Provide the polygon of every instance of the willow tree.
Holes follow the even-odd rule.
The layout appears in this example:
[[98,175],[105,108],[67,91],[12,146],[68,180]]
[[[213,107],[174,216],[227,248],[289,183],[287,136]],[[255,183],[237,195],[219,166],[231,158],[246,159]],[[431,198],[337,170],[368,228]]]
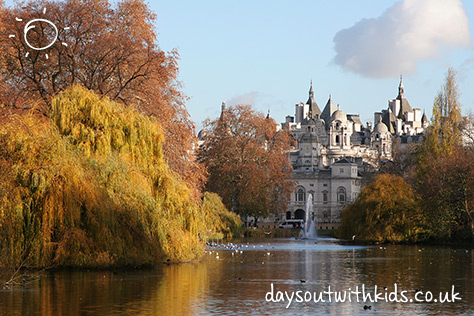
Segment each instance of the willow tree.
[[209,191],[217,193],[221,196],[227,208],[241,215],[253,216],[258,218],[265,217],[272,213],[282,213],[287,204],[292,185],[289,179],[291,175],[291,168],[287,152],[290,148],[291,138],[287,131],[276,131],[276,124],[273,119],[253,110],[250,106],[239,106],[223,108],[221,117],[213,121],[207,120],[204,125],[205,133],[205,139],[199,151],[199,157],[206,167],[209,173],[206,187]]
[[342,222],[337,232],[338,236],[342,238],[366,241],[389,242],[415,242],[425,238],[425,233],[422,216],[417,198],[408,183],[401,177],[397,175],[384,174],[380,174],[375,177],[373,181],[364,187],[355,202],[345,208],[342,215]]
[[62,92],[53,99],[49,116],[45,117],[36,111],[3,108],[0,113],[0,231],[0,266],[18,266],[22,264],[29,266],[100,266],[156,264],[168,259],[176,261],[191,260],[202,254],[206,234],[230,234],[230,226],[238,226],[239,221],[223,207],[218,198],[206,194],[203,202],[194,196],[191,188],[168,166],[163,153],[163,132],[156,118],[146,116],[135,110],[79,86],[74,86]]

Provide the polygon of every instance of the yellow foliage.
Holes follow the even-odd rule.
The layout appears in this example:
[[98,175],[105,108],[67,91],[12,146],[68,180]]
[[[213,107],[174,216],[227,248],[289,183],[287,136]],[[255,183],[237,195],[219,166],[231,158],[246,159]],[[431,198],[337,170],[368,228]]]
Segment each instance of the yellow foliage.
[[361,193],[355,202],[344,209],[342,218],[342,222],[337,234],[340,238],[351,239],[354,235],[356,240],[384,242],[414,242],[419,240],[424,231],[422,226],[421,213],[418,203],[412,190],[407,182],[401,176],[386,174],[381,174],[376,176],[374,180],[363,188]]
[[205,224],[201,226],[208,229],[204,236],[219,234],[222,234],[224,238],[229,239],[236,235],[239,235],[242,223],[238,215],[227,210],[220,197],[215,193],[205,192],[203,198],[201,210],[201,216],[205,219]]
[[[73,86],[53,99],[49,119],[41,118],[31,113],[12,118],[0,127],[0,167],[8,172],[0,173],[0,266],[17,266],[23,262],[30,266],[98,266],[155,264],[167,259],[174,261],[192,260],[200,256],[203,250],[203,244],[198,234],[209,229],[227,231],[227,223],[238,224],[238,219],[227,221],[232,217],[225,208],[211,207],[193,198],[192,190],[168,166],[163,158],[163,133],[155,120],[93,93],[79,86]],[[214,222],[207,221],[208,215]]]

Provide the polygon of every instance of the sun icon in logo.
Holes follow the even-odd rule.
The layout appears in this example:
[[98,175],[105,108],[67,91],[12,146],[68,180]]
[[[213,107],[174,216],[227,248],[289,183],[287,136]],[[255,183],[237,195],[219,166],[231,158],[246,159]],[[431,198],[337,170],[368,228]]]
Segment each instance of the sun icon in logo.
[[[42,18],[33,19],[26,23],[23,30],[23,35],[25,44],[30,48],[34,50],[39,51],[45,50],[49,48],[57,41],[59,32],[57,26],[52,22],[46,19]],[[40,22],[46,23],[51,26],[52,30],[53,30],[52,39],[49,40],[47,44],[43,46],[37,47],[31,44],[28,40],[28,32],[36,27],[33,23],[38,23]],[[22,22],[24,20],[17,17],[14,19],[18,22]],[[62,45],[67,47],[69,45],[65,42],[61,42]],[[9,38],[13,38],[17,36],[10,33]],[[49,59],[49,54],[45,53],[46,59]],[[29,52],[25,53],[25,57],[29,57]],[[43,14],[46,14],[46,8],[43,9]],[[63,30],[69,30],[69,27],[64,27]]]

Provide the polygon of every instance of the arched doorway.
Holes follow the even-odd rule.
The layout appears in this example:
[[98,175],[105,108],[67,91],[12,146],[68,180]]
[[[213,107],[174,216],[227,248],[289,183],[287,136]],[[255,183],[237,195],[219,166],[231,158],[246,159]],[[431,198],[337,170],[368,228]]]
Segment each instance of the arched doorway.
[[303,219],[304,221],[305,217],[305,211],[302,209],[297,209],[295,212],[295,219]]

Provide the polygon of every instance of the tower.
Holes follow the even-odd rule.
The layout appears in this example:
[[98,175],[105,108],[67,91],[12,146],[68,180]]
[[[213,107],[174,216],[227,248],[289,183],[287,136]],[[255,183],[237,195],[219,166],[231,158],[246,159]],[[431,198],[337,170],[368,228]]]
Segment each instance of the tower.
[[309,105],[308,115],[308,119],[311,119],[317,116],[321,116],[321,112],[314,98],[314,91],[312,85],[312,80],[311,80],[309,93],[309,97],[307,102],[305,103]]

